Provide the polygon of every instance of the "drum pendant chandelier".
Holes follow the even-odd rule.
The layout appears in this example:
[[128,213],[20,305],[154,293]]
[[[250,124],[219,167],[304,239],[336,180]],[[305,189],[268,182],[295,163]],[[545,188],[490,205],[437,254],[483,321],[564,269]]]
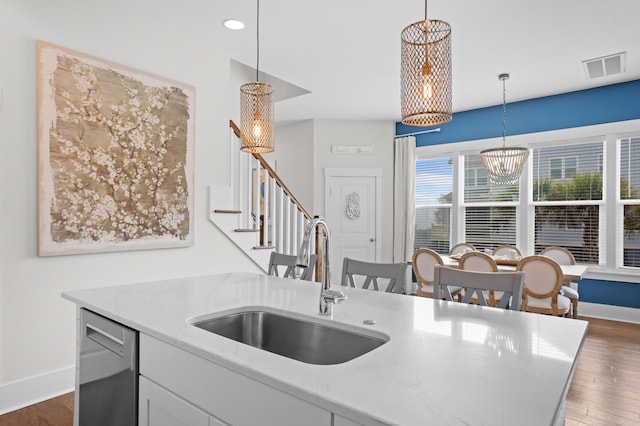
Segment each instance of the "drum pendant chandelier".
[[416,126],[433,126],[449,122],[452,118],[452,72],[451,49],[451,27],[447,22],[427,19],[427,1],[425,0],[425,15],[424,20],[416,22],[404,28],[401,34],[401,96],[402,124]]
[[240,102],[241,110],[241,123],[240,127],[241,133],[241,150],[250,153],[266,153],[274,151],[274,122],[272,96],[273,90],[269,84],[259,82],[259,0],[257,0],[257,16],[256,39],[257,43],[256,76],[256,82],[242,85],[240,89],[241,93],[241,98]]
[[499,79],[503,84],[503,127],[502,132],[503,146],[500,148],[489,149],[481,151],[480,155],[487,171],[489,181],[495,184],[510,185],[517,184],[529,155],[529,149],[522,147],[518,147],[506,148],[506,96],[505,81],[509,78],[509,74],[499,74]]

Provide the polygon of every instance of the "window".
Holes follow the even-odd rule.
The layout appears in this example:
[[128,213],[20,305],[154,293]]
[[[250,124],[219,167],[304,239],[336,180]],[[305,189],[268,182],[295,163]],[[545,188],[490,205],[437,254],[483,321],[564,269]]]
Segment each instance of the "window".
[[549,159],[549,177],[552,179],[568,179],[573,177],[577,172],[577,157],[568,157],[566,158],[553,158]]
[[501,245],[516,245],[516,207],[466,207],[465,212],[466,236],[465,241],[473,245],[479,250],[491,249],[492,250]]
[[465,187],[487,186],[488,182],[487,171],[483,166],[482,168],[473,168],[465,169]]
[[620,153],[619,157],[620,171],[619,194],[619,202],[622,207],[622,231],[619,239],[622,243],[622,266],[629,267],[640,267],[640,166],[640,138],[629,138],[620,140]]
[[[590,143],[568,144],[533,149],[533,178],[532,187],[534,211],[534,249],[536,254],[546,247],[557,245],[565,247],[571,251],[577,262],[595,264],[599,263],[599,241],[600,209],[603,198],[602,176],[598,159],[603,153],[603,141]],[[577,171],[578,157],[582,168],[579,174]],[[570,152],[573,156],[559,156]],[[548,171],[542,166],[549,163]]]
[[423,209],[421,222],[416,227],[416,246],[429,247],[446,254],[451,243],[469,242],[481,250],[503,244],[515,244],[525,255],[536,254],[548,246],[557,245],[568,248],[579,263],[593,265],[589,272],[602,279],[631,281],[640,283],[640,158],[640,120],[513,136],[509,142],[516,146],[527,146],[531,152],[519,185],[492,185],[481,172],[483,168],[479,155],[480,150],[492,147],[495,141],[483,140],[419,147],[416,153],[422,164],[432,164],[427,168],[417,168],[417,180],[436,189],[439,185],[433,170],[446,170],[437,174],[447,186],[436,193],[442,197],[432,196],[430,202],[418,202],[415,209]]
[[[478,250],[493,249],[500,245],[510,244],[514,245],[516,241],[516,204],[519,198],[519,190],[517,185],[505,186],[492,184],[488,181],[486,171],[478,154],[464,155],[464,172],[465,176],[464,197],[465,242],[473,244]],[[478,185],[478,180],[468,179],[469,176],[479,176],[483,176],[482,185]]]
[[450,219],[453,189],[453,169],[451,157],[436,158],[416,161],[416,181],[415,188],[416,200],[415,231],[414,248],[427,247],[442,253],[448,253],[450,241]]
[[601,154],[599,154],[597,160],[598,168],[598,172],[602,173],[603,171],[603,155]]

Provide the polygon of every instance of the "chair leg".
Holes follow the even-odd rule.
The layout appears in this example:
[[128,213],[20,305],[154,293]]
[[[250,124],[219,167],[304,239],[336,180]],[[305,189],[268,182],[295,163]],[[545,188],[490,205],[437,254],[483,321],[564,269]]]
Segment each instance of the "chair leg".
[[577,319],[578,315],[578,300],[576,299],[572,299],[572,317],[575,319]]

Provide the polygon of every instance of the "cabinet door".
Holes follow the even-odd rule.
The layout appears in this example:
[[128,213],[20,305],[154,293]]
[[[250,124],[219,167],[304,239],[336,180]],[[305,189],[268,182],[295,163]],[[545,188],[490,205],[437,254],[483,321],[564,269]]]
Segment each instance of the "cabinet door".
[[333,425],[336,426],[362,426],[361,424],[336,414],[334,414],[334,421]]
[[220,419],[229,424],[236,426],[270,425],[285,426],[331,426],[331,412],[325,409],[262,383],[172,345],[141,333],[140,338],[140,373],[159,385],[214,416],[213,424]]
[[[208,414],[200,410],[172,393],[139,375],[139,426],[209,426],[209,422],[210,418]],[[214,421],[213,425],[217,425]]]

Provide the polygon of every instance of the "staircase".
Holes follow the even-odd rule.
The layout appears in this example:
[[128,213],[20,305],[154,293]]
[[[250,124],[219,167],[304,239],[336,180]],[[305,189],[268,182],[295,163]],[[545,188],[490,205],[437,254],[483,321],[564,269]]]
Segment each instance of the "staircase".
[[210,186],[210,205],[209,220],[241,249],[260,267],[267,271],[270,255],[273,250],[285,254],[296,254],[302,241],[305,226],[312,218],[274,171],[260,154],[251,154],[240,151],[240,129],[230,120],[230,186]]

